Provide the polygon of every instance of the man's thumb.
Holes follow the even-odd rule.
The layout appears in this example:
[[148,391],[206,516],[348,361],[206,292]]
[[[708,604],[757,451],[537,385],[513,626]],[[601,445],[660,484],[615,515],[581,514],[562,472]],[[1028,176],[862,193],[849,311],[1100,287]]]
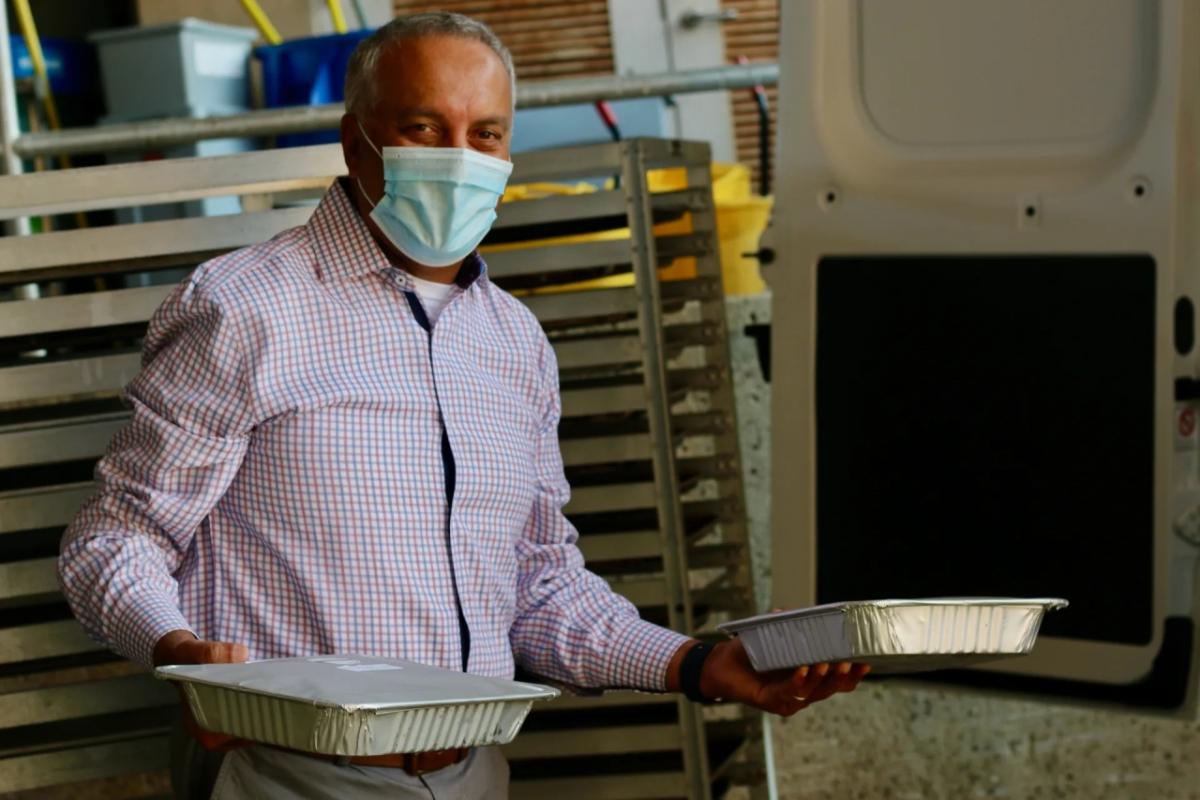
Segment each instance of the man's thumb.
[[245,644],[227,642],[197,641],[188,649],[194,649],[193,653],[187,654],[194,657],[196,663],[234,663],[243,662],[248,659],[248,649]]

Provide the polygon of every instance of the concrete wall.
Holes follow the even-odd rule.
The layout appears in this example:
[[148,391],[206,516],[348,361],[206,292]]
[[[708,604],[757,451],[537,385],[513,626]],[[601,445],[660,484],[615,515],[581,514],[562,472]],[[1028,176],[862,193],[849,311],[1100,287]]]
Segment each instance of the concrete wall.
[[[963,798],[1061,798],[1065,800],[1200,800],[1200,722],[1188,722],[903,683],[870,681],[853,694],[835,697],[772,727],[780,800],[959,800]],[[747,324],[770,322],[770,295],[729,298],[728,305],[755,573],[760,604],[766,604],[771,576],[769,518],[770,498],[770,385],[763,380],[752,341],[742,334]]]

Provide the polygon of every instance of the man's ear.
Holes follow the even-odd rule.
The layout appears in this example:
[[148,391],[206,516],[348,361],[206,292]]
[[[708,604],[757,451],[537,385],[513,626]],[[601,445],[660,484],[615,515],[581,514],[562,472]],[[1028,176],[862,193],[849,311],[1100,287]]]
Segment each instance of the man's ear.
[[354,114],[345,113],[340,120],[340,137],[344,159],[348,172],[349,177],[354,178],[359,177],[359,139],[361,135]]

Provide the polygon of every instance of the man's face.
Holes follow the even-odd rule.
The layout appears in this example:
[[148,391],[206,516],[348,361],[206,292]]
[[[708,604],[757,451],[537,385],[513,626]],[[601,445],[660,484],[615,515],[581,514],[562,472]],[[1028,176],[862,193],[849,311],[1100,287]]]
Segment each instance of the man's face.
[[[375,76],[377,105],[360,122],[376,147],[412,146],[469,148],[500,159],[509,160],[513,102],[509,75],[500,58],[483,42],[459,37],[432,36],[403,40],[382,53]],[[350,178],[360,180],[364,191],[374,204],[384,194],[381,158],[362,137],[352,115],[342,119],[341,139]]]

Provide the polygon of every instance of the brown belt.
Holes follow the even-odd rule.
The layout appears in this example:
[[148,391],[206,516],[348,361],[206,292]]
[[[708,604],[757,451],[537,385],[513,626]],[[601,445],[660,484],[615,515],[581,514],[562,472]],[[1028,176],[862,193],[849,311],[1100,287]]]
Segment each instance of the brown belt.
[[334,756],[272,746],[276,749],[299,754],[344,766],[348,765],[399,768],[414,776],[431,773],[459,763],[466,759],[470,753],[470,748],[461,748],[413,753],[403,753],[368,756]]
[[[319,759],[342,765],[370,766],[399,768],[414,776],[434,772],[461,762],[469,756],[470,748],[461,748],[413,753],[405,753],[370,756],[335,756],[285,748],[273,745],[266,745],[275,749]],[[201,728],[195,721],[186,702],[182,705],[185,728],[208,751],[227,752],[253,743],[229,735],[216,733]]]

